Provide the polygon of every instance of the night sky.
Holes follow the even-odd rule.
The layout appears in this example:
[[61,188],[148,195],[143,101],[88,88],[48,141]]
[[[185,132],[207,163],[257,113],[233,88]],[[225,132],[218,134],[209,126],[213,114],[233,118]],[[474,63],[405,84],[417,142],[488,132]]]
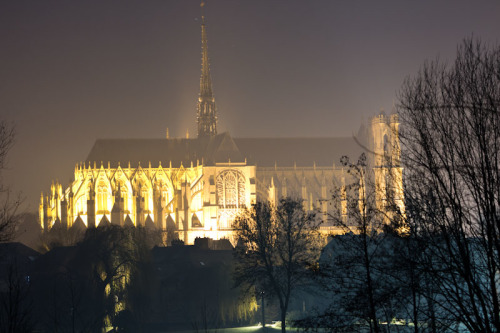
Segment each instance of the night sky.
[[[112,0],[33,1],[14,0],[0,2],[0,117],[16,124],[17,141],[10,153],[3,180],[26,197],[24,210],[37,211],[40,191],[48,192],[52,179],[58,179],[66,187],[72,178],[75,163],[85,160],[96,138],[162,138],[169,127],[171,136],[185,136],[187,128],[192,138],[196,135],[196,105],[199,87],[200,65],[200,6],[197,0]],[[426,59],[453,59],[457,45],[465,37],[475,36],[490,44],[500,43],[500,1],[388,1],[208,0],[206,9],[209,54],[219,119],[219,132],[228,131],[235,137],[348,136],[357,131],[362,121],[384,109],[390,112],[398,90],[406,76],[416,73]]]

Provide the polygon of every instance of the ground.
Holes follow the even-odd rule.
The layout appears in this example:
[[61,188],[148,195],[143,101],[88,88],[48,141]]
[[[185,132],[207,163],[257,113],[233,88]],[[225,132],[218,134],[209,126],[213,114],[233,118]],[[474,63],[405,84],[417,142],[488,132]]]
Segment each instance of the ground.
[[[234,328],[212,329],[208,329],[206,330],[202,329],[198,330],[186,331],[174,332],[177,333],[196,333],[200,332],[213,333],[277,333],[281,332],[281,327],[278,325],[266,325],[265,332],[260,325],[256,326],[239,327]],[[287,328],[287,331],[294,332],[303,332],[303,330],[292,328]]]

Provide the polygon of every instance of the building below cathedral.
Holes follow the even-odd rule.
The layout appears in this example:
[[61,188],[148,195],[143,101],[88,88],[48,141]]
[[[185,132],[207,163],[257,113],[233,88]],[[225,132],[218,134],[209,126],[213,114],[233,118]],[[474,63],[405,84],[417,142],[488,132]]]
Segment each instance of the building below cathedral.
[[318,209],[324,219],[322,230],[329,233],[343,232],[329,223],[326,215],[335,213],[346,214],[344,203],[331,204],[332,193],[342,188],[349,176],[339,161],[345,154],[355,160],[368,149],[369,165],[374,171],[376,186],[379,190],[376,203],[382,206],[388,191],[392,191],[397,204],[404,210],[402,187],[402,170],[399,164],[399,123],[397,115],[379,115],[373,118],[368,126],[362,126],[356,136],[321,138],[234,138],[227,132],[218,134],[216,108],[210,73],[205,20],[202,15],[202,64],[197,114],[198,138],[126,139],[97,139],[86,160],[75,167],[73,182],[65,190],[60,183],[54,183],[48,196],[42,194],[39,212],[42,228],[46,231],[58,225],[65,228],[87,228],[109,223],[124,226],[145,226],[174,232],[187,244],[193,244],[196,237],[217,239],[228,238],[234,243],[232,221],[241,211],[260,200],[275,202],[281,197],[292,196],[303,200],[305,209]]

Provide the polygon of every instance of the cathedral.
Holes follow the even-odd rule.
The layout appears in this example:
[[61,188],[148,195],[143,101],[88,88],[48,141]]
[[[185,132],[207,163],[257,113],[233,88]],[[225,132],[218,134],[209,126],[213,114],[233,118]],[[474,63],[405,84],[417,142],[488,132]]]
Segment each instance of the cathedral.
[[382,205],[388,191],[392,189],[397,205],[404,210],[402,186],[402,169],[399,163],[399,122],[396,114],[375,116],[367,126],[362,126],[356,136],[316,138],[235,138],[227,132],[219,133],[217,129],[217,113],[210,72],[205,19],[202,15],[201,28],[202,56],[200,86],[197,108],[197,138],[168,138],[148,139],[97,139],[85,161],[75,166],[74,179],[66,189],[54,182],[49,193],[41,196],[39,215],[42,230],[47,231],[56,226],[67,228],[90,228],[108,224],[127,226],[142,226],[175,232],[178,238],[188,244],[193,244],[196,237],[234,240],[232,222],[241,211],[260,200],[275,202],[282,197],[290,196],[302,199],[306,210],[320,210],[324,220],[321,230],[330,235],[343,231],[328,223],[327,215],[333,210],[346,214],[342,201],[338,207],[328,202],[333,192],[344,186],[348,176],[339,161],[345,154],[356,160],[364,152],[368,152],[369,166],[373,168],[377,189],[377,204]]

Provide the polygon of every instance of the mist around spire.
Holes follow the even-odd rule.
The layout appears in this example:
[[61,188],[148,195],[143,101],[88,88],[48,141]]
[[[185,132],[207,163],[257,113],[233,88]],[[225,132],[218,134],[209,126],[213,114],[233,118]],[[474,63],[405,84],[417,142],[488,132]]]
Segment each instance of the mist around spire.
[[198,137],[209,137],[217,134],[217,120],[215,100],[213,93],[212,82],[210,73],[210,69],[208,53],[207,36],[204,11],[205,2],[203,0],[201,3],[202,18],[201,22],[202,56],[200,86],[200,91],[198,100],[197,111]]

